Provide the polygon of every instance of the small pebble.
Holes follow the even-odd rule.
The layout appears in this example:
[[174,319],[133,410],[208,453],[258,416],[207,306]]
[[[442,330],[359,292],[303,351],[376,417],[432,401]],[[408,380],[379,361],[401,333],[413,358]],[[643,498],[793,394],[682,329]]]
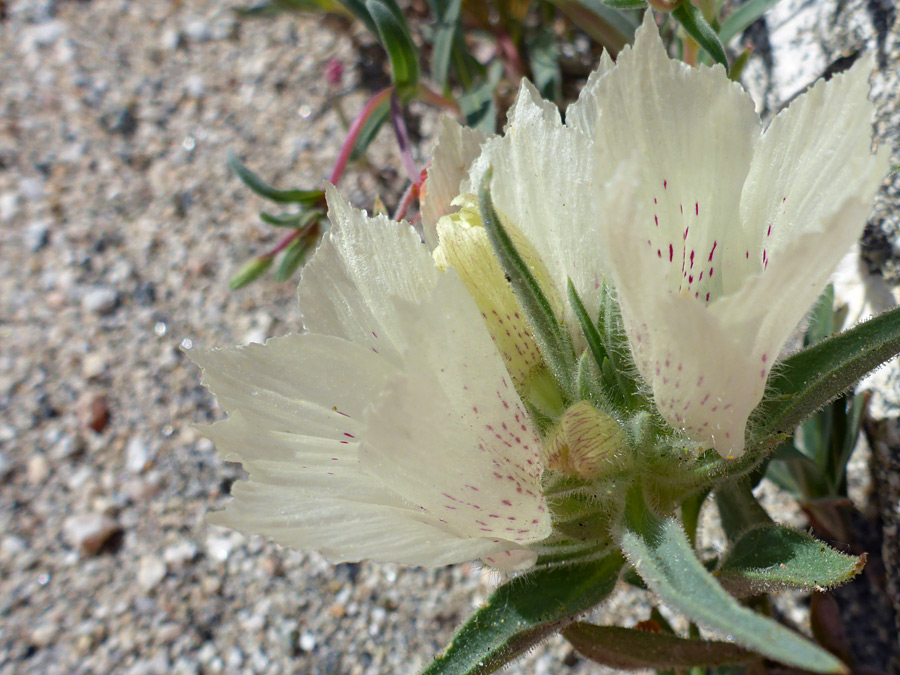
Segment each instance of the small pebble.
[[94,352],[85,356],[82,362],[82,374],[84,378],[89,380],[99,377],[105,372],[107,365],[107,359],[105,354],[98,352]]
[[309,631],[305,631],[300,635],[299,644],[301,651],[310,652],[315,649],[317,642],[315,635]]
[[184,541],[177,544],[167,547],[164,552],[163,556],[166,563],[173,566],[180,566],[195,559],[198,553],[198,547],[193,541]]
[[145,441],[138,436],[133,436],[128,442],[125,453],[125,467],[127,471],[133,474],[141,474],[148,466],[151,459],[151,453]]
[[37,222],[27,227],[24,234],[26,245],[31,252],[37,252],[46,246],[49,242],[49,226],[44,222]]
[[42,455],[36,455],[28,459],[27,466],[27,477],[29,484],[36,486],[44,483],[50,475],[50,467],[46,458]]
[[106,515],[99,513],[87,513],[69,516],[63,523],[62,532],[64,540],[73,548],[87,555],[93,555],[99,552],[112,536],[119,531],[119,526],[113,519]]
[[83,426],[97,433],[101,433],[106,427],[109,421],[111,415],[107,399],[104,395],[93,392],[87,392],[80,397],[78,404],[78,416]]
[[117,307],[119,299],[118,293],[115,289],[108,287],[97,287],[87,292],[82,299],[82,306],[84,310],[94,314],[103,315],[111,313]]
[[58,632],[58,626],[52,623],[42,623],[35,627],[31,633],[31,643],[34,647],[43,648],[52,644]]
[[165,562],[157,556],[147,555],[140,559],[137,577],[138,584],[144,591],[150,591],[157,587],[161,581],[165,578],[167,571]]

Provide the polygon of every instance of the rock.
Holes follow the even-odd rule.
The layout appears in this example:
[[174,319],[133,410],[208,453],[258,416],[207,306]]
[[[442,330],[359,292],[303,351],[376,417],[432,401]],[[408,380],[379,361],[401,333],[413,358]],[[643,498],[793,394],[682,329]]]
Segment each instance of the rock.
[[29,484],[36,486],[44,483],[50,475],[50,467],[46,458],[42,455],[36,455],[29,458],[27,464],[27,477]]
[[49,243],[49,226],[44,222],[36,222],[26,228],[24,235],[26,245],[31,252],[37,252]]
[[78,404],[78,417],[84,427],[90,429],[96,433],[101,433],[106,427],[111,416],[110,411],[106,397],[102,394],[94,392],[87,392],[80,397]]
[[165,562],[157,556],[149,555],[141,557],[137,577],[138,584],[144,591],[151,591],[165,578],[167,571]]
[[12,463],[10,462],[2,451],[0,451],[0,479],[5,478],[12,470]]
[[97,352],[93,352],[85,356],[82,362],[82,374],[84,378],[89,380],[100,377],[105,372],[107,365],[107,359],[105,354]]
[[317,642],[315,635],[309,631],[304,631],[299,638],[299,646],[302,651],[306,652],[310,652],[315,649]]
[[59,629],[55,623],[41,623],[32,630],[30,638],[32,646],[39,648],[43,648],[48,646],[53,643]]
[[211,40],[213,36],[209,23],[201,18],[190,22],[184,27],[184,34],[187,39],[193,42],[205,42]]
[[163,555],[165,561],[168,565],[175,566],[180,566],[195,559],[198,553],[198,547],[193,541],[184,541],[166,548]]
[[125,466],[126,470],[133,474],[141,474],[148,466],[151,459],[151,453],[145,441],[141,438],[137,436],[133,436],[128,442],[125,452]]
[[108,287],[97,287],[87,292],[82,299],[82,306],[85,311],[95,314],[102,315],[109,314],[117,307],[119,299],[118,293],[115,289]]
[[8,222],[14,219],[19,214],[19,194],[11,191],[0,194],[0,221]]
[[69,516],[63,523],[62,534],[64,539],[71,547],[84,554],[91,555],[97,554],[110,539],[115,534],[120,531],[118,524],[109,516],[98,513],[86,513]]
[[23,198],[29,201],[34,202],[41,201],[44,197],[44,188],[43,183],[40,179],[34,178],[23,178],[19,184],[19,191]]

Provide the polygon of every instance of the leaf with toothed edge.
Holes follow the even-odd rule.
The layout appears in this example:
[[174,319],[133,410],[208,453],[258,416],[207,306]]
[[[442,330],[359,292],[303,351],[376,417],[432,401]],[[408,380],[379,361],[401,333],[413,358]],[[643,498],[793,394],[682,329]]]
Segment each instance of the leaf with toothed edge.
[[615,552],[593,561],[539,569],[509,581],[495,590],[487,601],[460,629],[444,653],[423,671],[423,675],[481,675],[493,672],[600,603],[614,590],[624,561],[619,553]]
[[815,672],[830,673],[845,673],[846,667],[833,656],[789,629],[740,605],[715,579],[697,558],[680,523],[672,517],[660,518],[647,507],[640,485],[635,484],[628,493],[620,544],[623,552],[650,589],[665,603],[699,625],[728,636],[737,644],[777,661]]

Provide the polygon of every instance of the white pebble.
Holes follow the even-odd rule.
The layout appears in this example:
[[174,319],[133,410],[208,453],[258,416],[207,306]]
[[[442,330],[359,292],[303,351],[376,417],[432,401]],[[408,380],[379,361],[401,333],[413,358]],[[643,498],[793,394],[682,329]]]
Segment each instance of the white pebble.
[[151,459],[151,452],[144,440],[137,436],[133,436],[127,443],[125,454],[125,467],[127,471],[133,474],[141,474],[148,466]]
[[156,556],[150,555],[143,556],[140,560],[137,578],[138,583],[141,588],[146,591],[152,590],[165,578],[167,571],[166,565],[164,561]]
[[118,300],[118,294],[114,289],[107,287],[97,287],[87,292],[82,299],[82,306],[86,311],[97,314],[108,314],[116,307]]
[[299,643],[300,649],[306,652],[310,652],[314,650],[317,643],[315,635],[309,631],[304,631],[299,638]]
[[117,523],[109,516],[99,513],[86,513],[70,516],[64,520],[62,528],[62,536],[70,546],[85,554],[96,554],[115,532],[119,530]]

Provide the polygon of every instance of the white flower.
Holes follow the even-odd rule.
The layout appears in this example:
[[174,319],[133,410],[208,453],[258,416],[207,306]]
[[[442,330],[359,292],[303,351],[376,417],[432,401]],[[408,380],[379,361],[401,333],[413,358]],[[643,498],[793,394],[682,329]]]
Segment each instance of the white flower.
[[269,340],[265,345],[207,352],[192,356],[204,370],[204,379],[229,417],[207,431],[227,459],[240,461],[250,478],[233,486],[234,500],[210,522],[269,537],[291,548],[320,550],[336,561],[378,560],[420,565],[440,565],[481,558],[503,571],[531,565],[537,555],[528,546],[550,535],[550,519],[541,489],[541,443],[475,305],[456,273],[438,271],[429,252],[409,225],[371,217],[350,207],[333,189],[328,192],[330,231],[302,275],[299,293],[307,333]]
[[649,11],[632,47],[621,52],[615,65],[605,57],[561,125],[558,112],[525,83],[511,114],[505,137],[488,140],[461,191],[474,191],[488,167],[493,166],[492,195],[497,209],[532,241],[562,294],[569,276],[593,316],[600,303],[597,290],[604,275],[614,283],[637,367],[664,418],[689,437],[729,458],[743,453],[747,419],[761,399],[770,372],[789,335],[817,297],[840,258],[861,233],[874,195],[888,167],[888,152],[871,153],[872,104],[866,99],[872,60],[864,57],[848,72],[819,83],[789,106],[763,131],[751,99],[719,66],[694,68],[668,58]]

